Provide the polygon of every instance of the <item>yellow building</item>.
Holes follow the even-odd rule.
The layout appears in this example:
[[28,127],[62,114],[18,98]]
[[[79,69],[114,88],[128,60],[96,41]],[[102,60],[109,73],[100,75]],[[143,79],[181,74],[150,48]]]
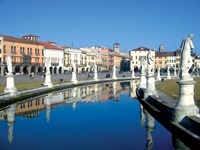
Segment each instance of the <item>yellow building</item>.
[[37,36],[32,35],[29,35],[25,36],[21,37],[23,38],[18,38],[11,36],[1,36],[0,39],[0,50],[1,74],[2,76],[5,75],[6,71],[7,71],[6,66],[7,57],[9,53],[11,54],[13,67],[13,72],[17,75],[22,74],[26,74],[30,75],[31,73],[35,73],[42,72],[43,63],[43,53],[44,45],[40,43],[37,40],[40,38]]
[[122,55],[116,52],[114,54],[114,64],[118,71],[120,71],[121,63],[121,62],[123,59]]
[[155,68],[157,69],[158,68],[158,64],[160,64],[160,68],[162,69],[166,69],[166,64],[167,52],[160,52],[156,51],[155,56]]

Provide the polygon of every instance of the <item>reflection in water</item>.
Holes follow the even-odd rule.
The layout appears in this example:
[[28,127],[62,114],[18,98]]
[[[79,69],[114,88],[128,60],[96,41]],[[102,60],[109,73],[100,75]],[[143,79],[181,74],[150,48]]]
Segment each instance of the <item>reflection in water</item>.
[[5,110],[7,114],[7,123],[9,128],[8,131],[8,140],[10,143],[11,144],[13,140],[13,128],[14,124],[15,120],[14,122],[15,118],[15,114],[17,109],[17,104],[14,104],[10,106],[11,107]]
[[146,135],[147,139],[146,148],[147,150],[151,150],[153,146],[153,142],[154,144],[153,139],[151,133],[155,128],[155,121],[153,117],[145,110],[141,104],[140,105],[140,124],[143,128],[146,121]]
[[146,119],[147,124],[146,125],[147,139],[146,149],[149,150],[151,150],[153,146],[153,142],[154,144],[153,139],[151,133],[154,129],[155,127],[155,123],[154,125],[155,121],[154,119],[146,110],[145,112],[146,116],[147,120]]
[[34,99],[23,101],[18,104],[9,105],[7,109],[1,111],[1,118],[0,119],[3,120],[7,114],[8,134],[8,140],[11,144],[13,140],[13,128],[15,121],[15,115],[20,116],[18,115],[23,116],[31,118],[37,117],[39,114],[39,110],[46,110],[46,121],[49,122],[50,120],[50,115],[51,109],[55,107],[60,105],[71,104],[73,110],[77,108],[76,107],[77,102],[95,102],[106,101],[111,99],[113,98],[117,103],[120,99],[120,92],[124,92],[128,93],[128,89],[129,83],[120,83],[114,82],[112,83],[99,85],[97,84],[88,86],[80,87],[76,87],[65,91],[61,91],[52,93],[48,93],[46,96]]
[[140,123],[141,127],[144,127],[145,121],[146,123],[145,116],[146,118],[143,107],[140,103],[140,114],[141,118],[140,119]]
[[137,97],[136,94],[136,89],[138,85],[139,81],[137,80],[134,80],[130,81],[130,89],[129,96],[132,98],[136,98]]
[[50,93],[48,95],[44,97],[44,101],[46,109],[46,114],[47,122],[51,121],[50,120],[50,116],[51,104],[51,103],[53,95],[54,94]]
[[[39,112],[44,110],[46,117],[46,122],[48,123],[49,127],[55,119],[54,115],[50,115],[52,110],[57,107],[60,106],[70,105],[73,110],[77,109],[77,110],[72,112],[78,112],[78,109],[76,108],[79,103],[92,104],[95,102],[106,102],[104,101],[114,102],[110,108],[111,112],[105,114],[105,119],[110,119],[110,118],[115,120],[117,115],[115,114],[111,117],[111,115],[114,111],[113,107],[117,104],[123,108],[122,112],[126,111],[127,105],[124,108],[123,105],[124,105],[122,100],[120,100],[120,96],[128,95],[132,98],[136,97],[135,93],[138,82],[133,80],[129,83],[125,82],[123,83],[115,82],[107,84],[97,84],[72,88],[64,91],[55,92],[46,94],[45,96],[27,100],[6,107],[6,109],[0,111],[0,120],[3,120],[7,118],[8,130],[8,139],[9,143],[13,142],[13,128],[15,121],[15,116],[22,116],[27,117],[31,119],[39,117]],[[146,122],[146,149],[151,150],[154,144],[153,139],[151,133],[155,128],[155,120],[148,112],[144,110],[142,105],[139,105],[140,109],[140,124],[143,128]],[[87,120],[93,120],[89,123],[93,125],[90,128],[95,127],[94,122],[99,120],[94,120],[94,119],[99,118],[91,115],[93,114],[88,114],[90,118],[85,118],[87,122]],[[103,130],[99,133],[103,134],[107,134],[108,131],[113,131],[111,127],[109,127],[110,129],[104,133],[108,127],[100,130]],[[110,135],[105,136],[109,138],[115,138]],[[104,108],[100,112],[104,114]],[[94,132],[98,132],[99,129],[95,129]],[[103,123],[105,124],[109,121],[107,120]],[[127,126],[123,130],[125,133]],[[130,101],[136,101],[131,99]],[[114,101],[108,101],[112,99]],[[119,117],[122,113],[119,113]],[[124,123],[120,120],[119,122]],[[89,128],[87,126],[84,128]],[[98,141],[100,139],[95,139]],[[71,125],[74,126],[75,124]],[[70,118],[70,113],[69,116]],[[115,124],[117,127],[116,123]]]

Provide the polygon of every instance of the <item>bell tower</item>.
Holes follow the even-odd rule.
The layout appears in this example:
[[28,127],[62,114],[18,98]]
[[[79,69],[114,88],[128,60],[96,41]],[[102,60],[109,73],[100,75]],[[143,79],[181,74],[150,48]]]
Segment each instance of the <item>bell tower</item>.
[[114,43],[113,46],[114,52],[115,52],[119,53],[120,49],[120,44],[118,43]]

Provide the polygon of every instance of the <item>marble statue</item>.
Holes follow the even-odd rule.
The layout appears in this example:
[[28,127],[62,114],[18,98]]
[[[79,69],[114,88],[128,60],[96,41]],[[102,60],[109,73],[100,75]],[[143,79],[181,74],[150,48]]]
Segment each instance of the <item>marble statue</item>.
[[45,60],[46,64],[46,72],[49,72],[50,70],[50,58],[46,58]]
[[181,79],[186,77],[189,76],[189,69],[191,68],[192,64],[191,50],[195,49],[194,48],[192,41],[194,37],[193,33],[192,35],[191,33],[187,38],[182,41],[181,48],[181,52],[180,67],[179,76]]
[[149,50],[147,56],[148,70],[147,72],[149,75],[154,73],[154,56],[152,54],[151,50]]
[[94,67],[94,72],[97,72],[97,64],[95,62]]
[[76,63],[74,61],[72,64],[72,72],[76,72]]
[[141,66],[140,69],[141,70],[141,74],[145,74],[146,73],[145,64],[146,66],[145,62],[145,59],[143,57],[140,61]]
[[8,73],[12,74],[12,59],[10,54],[9,52],[7,59],[7,65]]

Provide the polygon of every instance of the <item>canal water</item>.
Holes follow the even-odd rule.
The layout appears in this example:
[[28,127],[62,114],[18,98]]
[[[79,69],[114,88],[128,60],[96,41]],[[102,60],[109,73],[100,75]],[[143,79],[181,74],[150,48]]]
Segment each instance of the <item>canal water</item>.
[[105,84],[85,86],[86,87],[78,87],[51,93],[25,100],[19,103],[14,104],[0,109],[0,150],[143,150],[148,149],[161,150],[168,150],[175,149],[172,140],[172,134],[161,125],[146,111],[142,107],[136,98],[135,91],[137,81],[133,81],[131,82],[125,82],[121,83],[117,82]]

